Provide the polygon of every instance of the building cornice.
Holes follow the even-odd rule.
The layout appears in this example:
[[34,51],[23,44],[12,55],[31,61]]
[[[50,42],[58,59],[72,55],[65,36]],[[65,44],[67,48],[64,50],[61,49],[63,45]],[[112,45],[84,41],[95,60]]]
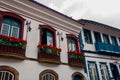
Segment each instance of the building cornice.
[[54,11],[50,10],[47,9],[42,6],[38,5],[37,5],[34,3],[28,0],[21,0],[23,1],[17,0],[4,0],[0,1],[0,7],[1,7],[7,10],[14,12],[23,16],[31,18],[43,23],[47,24],[60,29],[67,30],[69,32],[75,32],[73,33],[77,34],[79,33],[81,28],[80,28],[82,25],[72,19],[66,17],[56,13]]

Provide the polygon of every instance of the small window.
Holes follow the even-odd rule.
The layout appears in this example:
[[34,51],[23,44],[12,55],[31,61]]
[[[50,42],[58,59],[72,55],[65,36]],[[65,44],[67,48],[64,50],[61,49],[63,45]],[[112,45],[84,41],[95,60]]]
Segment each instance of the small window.
[[2,23],[1,34],[2,34],[6,36],[12,36],[18,38],[20,37],[20,31],[19,31],[21,27],[21,23],[16,19],[15,19],[12,17],[3,17]]
[[96,32],[94,32],[95,41],[97,42],[101,42],[101,38],[100,33]]
[[107,68],[107,65],[105,64],[100,64],[101,72],[102,80],[109,80],[109,76]]
[[116,37],[112,36],[111,35],[111,40],[113,45],[118,45]]
[[77,47],[76,43],[77,41],[75,39],[69,38],[68,39],[69,51],[69,52],[73,52],[77,51]]
[[5,12],[1,11],[0,16],[1,14],[1,18],[0,25],[1,23],[0,30],[0,34],[4,35],[5,36],[11,36],[17,38],[23,39],[24,27],[24,23],[25,19],[18,15],[10,12]]
[[6,71],[0,71],[0,80],[14,80],[14,74],[10,73],[12,72]]
[[104,43],[108,43],[109,44],[110,43],[108,35],[104,34],[103,33],[103,37]]
[[56,34],[55,36],[56,30],[49,26],[46,27],[46,25],[42,25],[40,29],[41,29],[41,44],[44,45],[52,46],[56,46],[56,37],[55,39]]
[[8,36],[10,31],[10,25],[3,23],[2,25],[1,34],[6,35],[4,36]]
[[67,34],[68,46],[68,52],[79,52],[78,41],[78,39],[75,35],[71,34]]
[[97,67],[95,63],[90,62],[88,65],[89,69],[87,70],[89,70],[90,80],[99,80],[98,76]]
[[47,73],[42,76],[42,80],[55,80],[55,76],[54,75],[50,73]]
[[91,44],[92,44],[91,31],[86,29],[84,29],[84,34],[85,42]]
[[58,80],[58,75],[55,71],[51,70],[45,70],[41,72],[39,76],[41,78],[38,80]]
[[11,67],[7,66],[0,66],[0,80],[18,80],[19,76],[19,72],[15,69]]
[[19,36],[19,28],[14,26],[12,28],[12,32],[11,36],[18,38]]

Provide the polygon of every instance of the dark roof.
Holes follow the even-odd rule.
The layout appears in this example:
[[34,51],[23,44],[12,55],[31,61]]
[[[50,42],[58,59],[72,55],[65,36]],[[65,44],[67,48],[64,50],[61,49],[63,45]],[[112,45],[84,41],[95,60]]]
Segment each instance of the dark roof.
[[70,17],[59,12],[48,7],[34,0],[29,0],[29,1],[34,3],[45,8],[54,12],[60,15],[72,20],[76,22],[78,22],[76,20]]
[[81,19],[79,20],[78,21],[78,22],[84,25],[86,23],[90,24],[101,27],[110,29],[120,32],[120,29],[114,27],[104,24],[94,21],[91,20]]

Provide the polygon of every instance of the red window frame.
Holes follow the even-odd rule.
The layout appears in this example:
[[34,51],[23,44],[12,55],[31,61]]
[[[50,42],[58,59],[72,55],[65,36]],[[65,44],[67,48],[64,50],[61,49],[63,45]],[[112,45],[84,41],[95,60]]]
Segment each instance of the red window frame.
[[73,34],[66,34],[67,38],[67,43],[68,51],[69,53],[69,45],[68,38],[72,38],[72,39],[76,40],[76,44],[77,52],[80,52],[79,40],[78,37],[77,37]]
[[42,29],[47,29],[51,31],[52,31],[54,36],[53,37],[53,46],[56,47],[56,29],[55,29],[48,25],[39,25],[40,33],[40,43],[42,46],[42,41],[41,43],[42,39]]
[[23,39],[24,29],[24,23],[25,19],[18,15],[14,13],[8,12],[0,12],[0,31],[2,26],[2,21],[3,17],[7,16],[5,17],[9,16],[7,17],[12,17],[16,19],[21,22],[21,27],[20,34],[20,38]]

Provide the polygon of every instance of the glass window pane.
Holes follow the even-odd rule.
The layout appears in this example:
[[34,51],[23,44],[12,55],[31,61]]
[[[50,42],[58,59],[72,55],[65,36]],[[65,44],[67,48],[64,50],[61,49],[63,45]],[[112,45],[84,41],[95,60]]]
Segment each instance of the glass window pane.
[[101,70],[102,80],[109,80],[109,78],[107,68],[106,64],[101,64]]
[[101,38],[100,33],[96,32],[94,32],[95,41],[97,42],[101,42]]
[[9,31],[10,27],[8,24],[2,24],[2,27],[1,34],[8,36],[9,35]]
[[44,74],[42,78],[42,80],[55,80],[55,76],[50,73],[46,73],[48,74]]
[[73,38],[68,38],[68,40],[69,52],[73,52],[78,50],[77,49],[76,40],[72,39]]
[[11,72],[7,71],[0,71],[0,80],[14,80],[14,76]]
[[84,29],[84,35],[86,44],[87,43],[92,43],[91,32],[90,30]]
[[13,25],[12,32],[11,36],[18,38],[19,36],[19,28],[18,27],[14,27]]
[[7,71],[5,75],[5,80],[9,80],[8,76],[9,74]]
[[117,42],[116,37],[111,36],[113,37],[111,37],[112,43],[114,45],[118,45]]
[[49,45],[53,46],[53,34],[49,32],[47,32],[47,45]]
[[96,64],[90,63],[90,67],[89,65],[90,71],[90,75],[92,79],[93,80],[98,80],[98,77],[95,65]]
[[1,71],[0,73],[0,80],[2,80],[2,75],[3,75]]
[[104,33],[103,37],[104,43],[108,43],[109,44],[110,43],[108,35],[105,35]]

